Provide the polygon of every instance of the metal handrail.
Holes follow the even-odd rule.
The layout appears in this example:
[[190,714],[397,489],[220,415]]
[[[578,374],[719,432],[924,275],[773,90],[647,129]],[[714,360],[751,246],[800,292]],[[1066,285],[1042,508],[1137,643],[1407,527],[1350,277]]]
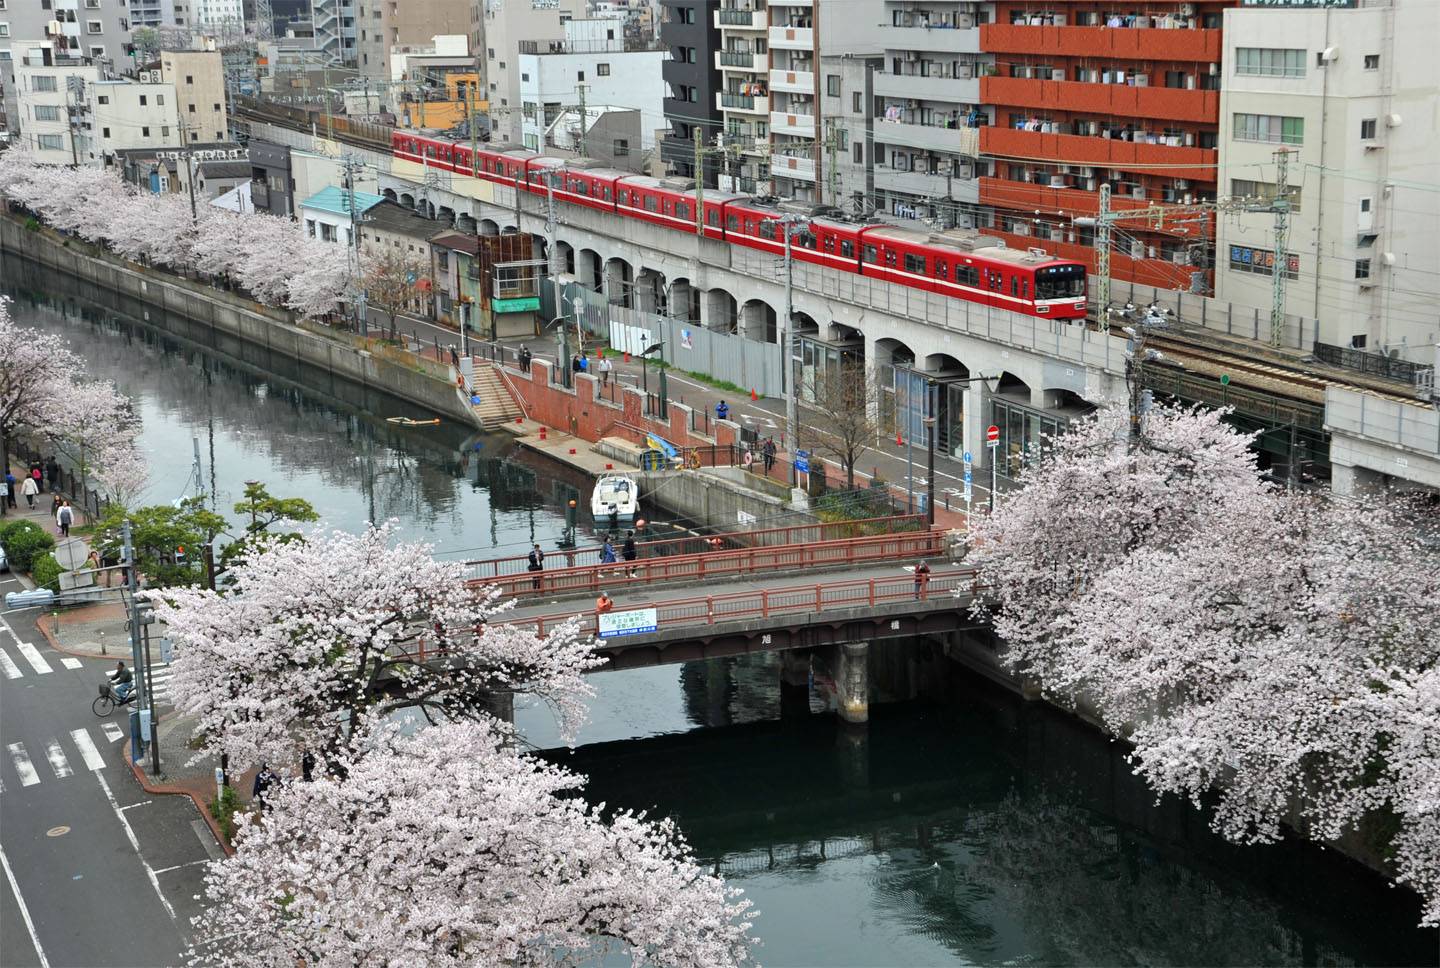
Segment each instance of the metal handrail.
[[506,370],[503,362],[491,361],[490,365],[494,371],[498,373],[514,401],[519,405],[523,415],[526,419],[530,419],[530,412],[523,395],[519,393]]
[[944,553],[945,535],[938,530],[783,545],[775,545],[605,563],[504,576],[483,585],[498,588],[503,595],[520,597],[572,592],[596,592],[602,589],[669,581],[710,581],[768,571],[863,565],[884,561],[935,556]]
[[[816,521],[748,531],[722,532],[712,535],[694,535],[637,542],[637,547],[642,557],[672,556],[691,552],[667,550],[688,543],[697,543],[720,539],[731,547],[750,547],[765,543],[768,538],[781,537],[785,540],[767,542],[772,547],[815,541],[833,540],[837,532],[845,537],[868,536],[869,529],[884,528],[885,535],[924,530],[924,514],[903,514],[863,519],[831,522]],[[528,564],[528,555],[466,561],[466,567],[483,570],[470,580],[470,584],[488,584],[487,580],[526,571]],[[547,552],[547,558],[561,555],[579,557],[600,554],[601,544],[559,552]]]

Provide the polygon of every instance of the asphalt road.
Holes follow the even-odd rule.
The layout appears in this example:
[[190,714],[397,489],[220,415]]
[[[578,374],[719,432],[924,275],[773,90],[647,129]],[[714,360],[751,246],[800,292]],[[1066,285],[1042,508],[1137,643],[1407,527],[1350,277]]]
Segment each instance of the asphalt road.
[[[0,934],[3,966],[153,966],[181,964],[192,918],[198,911],[206,860],[221,856],[219,848],[188,796],[151,796],[142,790],[128,766],[128,720],[122,711],[100,720],[91,711],[92,698],[113,662],[74,658],[50,649],[35,628],[33,610],[0,612],[0,812]],[[19,590],[19,583],[5,573],[0,593]]]

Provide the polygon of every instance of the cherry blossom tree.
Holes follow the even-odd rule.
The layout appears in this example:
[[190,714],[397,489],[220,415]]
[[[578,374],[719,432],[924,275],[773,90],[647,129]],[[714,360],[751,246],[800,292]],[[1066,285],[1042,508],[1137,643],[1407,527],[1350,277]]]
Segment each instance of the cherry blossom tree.
[[336,762],[356,754],[354,739],[368,725],[409,707],[437,720],[481,717],[498,695],[519,690],[541,696],[554,707],[568,736],[581,724],[590,690],[581,673],[600,664],[573,622],[542,638],[514,627],[488,624],[502,609],[466,585],[463,564],[434,561],[426,545],[393,543],[389,525],[355,535],[314,533],[304,542],[257,544],[233,570],[233,594],[173,588],[155,596],[156,610],[178,646],[170,694],[180,712],[198,717],[198,732],[207,738],[199,756],[227,754],[236,762],[298,762],[304,750],[317,750]]
[[56,401],[51,418],[44,429],[46,437],[61,456],[65,457],[81,478],[81,490],[88,490],[91,474],[101,459],[125,460],[120,452],[127,442],[134,447],[134,434],[129,432],[132,421],[129,400],[108,381],[74,382],[56,393]]
[[1088,704],[1111,730],[1132,742],[1135,767],[1157,792],[1217,799],[1211,824],[1229,839],[1247,843],[1274,841],[1287,823],[1320,840],[1334,841],[1383,810],[1400,819],[1394,846],[1399,875],[1426,894],[1426,923],[1440,923],[1440,833],[1437,756],[1440,715],[1434,680],[1440,655],[1440,552],[1420,538],[1416,520],[1399,507],[1281,491],[1264,485],[1242,449],[1247,438],[1218,424],[1219,415],[1160,408],[1149,414],[1137,446],[1126,447],[1122,422],[1105,413],[1058,441],[1052,458],[1026,469],[1021,490],[979,527],[975,559],[994,598],[985,608],[1008,643],[1007,661],[1063,701]]
[[511,751],[508,732],[479,721],[435,726],[409,739],[381,731],[366,738],[375,747],[349,767],[343,782],[329,776],[285,785],[268,799],[264,822],[241,824],[235,856],[212,866],[205,881],[209,904],[195,937],[199,961],[239,965],[561,965],[597,963],[606,951],[625,951],[635,965],[728,966],[750,961],[750,903],[697,866],[672,823],[623,812],[607,818],[575,795],[583,781],[572,773]]
[[82,363],[69,349],[60,337],[16,324],[11,314],[9,300],[0,296],[0,459],[8,466],[11,442],[18,433],[40,431],[50,425],[61,411],[67,390],[81,370]]

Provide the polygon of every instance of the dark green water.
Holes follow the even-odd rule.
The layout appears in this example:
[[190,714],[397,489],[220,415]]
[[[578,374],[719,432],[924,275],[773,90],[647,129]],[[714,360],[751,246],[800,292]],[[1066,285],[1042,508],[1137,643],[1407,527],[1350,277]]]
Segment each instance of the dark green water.
[[[1044,706],[1027,704],[947,665],[934,648],[916,642],[875,650],[873,721],[859,734],[841,727],[819,691],[782,697],[777,660],[765,656],[598,675],[591,719],[576,750],[549,754],[591,777],[590,795],[612,805],[652,808],[677,818],[699,854],[757,902],[762,962],[769,965],[1440,964],[1438,933],[1416,930],[1416,898],[1331,854],[1299,845],[1237,849],[1210,835],[1203,814],[1170,799],[1158,805],[1105,737]],[[520,553],[531,540],[554,541],[562,522],[557,509],[585,483],[510,449],[508,443],[455,429],[398,430],[382,421],[393,401],[305,393],[141,328],[87,313],[71,298],[67,314],[29,303],[17,306],[21,322],[65,333],[93,370],[136,400],[153,469],[150,501],[168,501],[183,492],[197,435],[222,508],[253,478],[315,503],[331,526],[354,529],[373,518],[394,518],[403,536],[433,542],[440,554],[461,558]],[[521,704],[516,723],[539,748],[557,745],[547,712]]]

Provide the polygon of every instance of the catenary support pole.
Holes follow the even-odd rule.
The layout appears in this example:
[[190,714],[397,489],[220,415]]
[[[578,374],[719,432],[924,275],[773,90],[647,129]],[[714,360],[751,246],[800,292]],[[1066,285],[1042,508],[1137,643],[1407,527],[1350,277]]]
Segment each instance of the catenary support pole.
[[139,619],[136,596],[138,589],[131,525],[126,520],[122,526],[122,551],[128,593],[127,598],[133,676],[136,699],[131,712],[132,761],[138,762],[141,757],[138,741],[140,736],[139,711],[149,692],[144,670]]

